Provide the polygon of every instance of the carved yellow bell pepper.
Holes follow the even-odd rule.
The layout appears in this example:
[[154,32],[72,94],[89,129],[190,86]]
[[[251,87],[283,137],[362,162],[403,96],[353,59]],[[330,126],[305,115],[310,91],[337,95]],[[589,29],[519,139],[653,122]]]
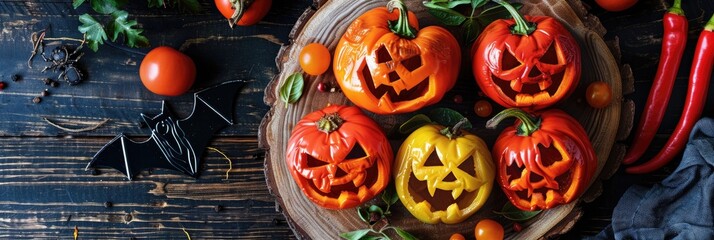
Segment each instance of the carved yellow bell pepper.
[[453,129],[434,124],[421,127],[408,136],[398,151],[395,161],[396,166],[394,170],[396,190],[402,203],[410,212],[414,216],[422,222],[433,224],[440,222],[451,224],[460,223],[481,208],[490,195],[493,185],[495,173],[495,168],[489,151],[484,141],[475,135],[459,129],[458,124]]

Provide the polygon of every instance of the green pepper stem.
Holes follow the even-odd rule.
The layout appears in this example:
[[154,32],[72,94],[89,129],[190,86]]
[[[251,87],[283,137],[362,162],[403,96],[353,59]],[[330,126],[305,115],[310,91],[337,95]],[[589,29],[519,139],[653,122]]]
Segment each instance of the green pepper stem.
[[675,0],[673,6],[668,9],[668,12],[674,14],[682,16],[686,15],[681,7],[681,0]]
[[395,21],[389,21],[389,26],[392,32],[402,37],[411,39],[416,37],[416,30],[409,25],[408,16],[408,12],[406,4],[401,0],[391,0],[386,4],[387,10],[391,13],[395,9],[400,10],[399,18]]
[[535,132],[539,130],[541,122],[541,118],[536,118],[532,116],[524,111],[517,108],[510,108],[502,111],[486,122],[486,127],[490,129],[495,129],[499,123],[507,118],[512,117],[519,119],[521,123],[517,127],[517,132],[519,136],[530,136]]
[[536,26],[534,23],[528,22],[524,19],[522,15],[519,13],[517,9],[507,2],[503,0],[492,0],[505,8],[511,15],[515,21],[516,24],[511,28],[511,33],[514,34],[525,35],[529,35],[536,30]]
[[469,122],[467,118],[463,118],[452,127],[447,127],[441,130],[440,133],[446,136],[447,138],[452,139],[459,136],[462,128]]
[[712,15],[712,17],[710,19],[706,24],[704,28],[704,30],[709,31],[714,31],[714,15]]
[[326,133],[330,133],[336,130],[341,126],[344,121],[339,115],[338,113],[331,113],[325,115],[319,119],[316,123],[318,130]]

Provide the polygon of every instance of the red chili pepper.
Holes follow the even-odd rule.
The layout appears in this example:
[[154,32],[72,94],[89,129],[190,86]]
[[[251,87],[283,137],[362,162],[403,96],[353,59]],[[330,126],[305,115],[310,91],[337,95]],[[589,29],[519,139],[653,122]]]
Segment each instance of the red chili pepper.
[[675,0],[674,4],[663,17],[664,32],[659,65],[644,109],[634,136],[633,141],[623,161],[624,164],[631,164],[641,157],[653,139],[660,125],[670,98],[672,90],[683,53],[686,45],[688,29],[688,22],[681,7],[681,0]]
[[678,154],[679,154],[686,144],[687,139],[697,120],[699,120],[702,114],[706,100],[709,84],[714,66],[714,16],[712,16],[705,26],[700,35],[696,48],[690,74],[688,92],[682,114],[676,128],[666,144],[654,158],[640,165],[626,168],[628,173],[646,173],[651,172],[665,165]]

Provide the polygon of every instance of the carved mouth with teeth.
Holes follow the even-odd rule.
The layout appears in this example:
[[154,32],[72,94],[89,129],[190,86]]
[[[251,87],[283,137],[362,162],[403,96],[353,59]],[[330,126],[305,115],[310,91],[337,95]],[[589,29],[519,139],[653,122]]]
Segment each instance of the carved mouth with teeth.
[[318,159],[304,152],[304,157],[307,161],[306,165],[307,169],[299,172],[302,176],[303,186],[307,186],[308,190],[327,199],[352,199],[355,201],[362,201],[367,199],[360,199],[373,197],[374,187],[377,182],[382,178],[379,173],[384,166],[378,163],[368,156],[359,144],[356,144],[342,162],[334,163]]
[[527,98],[550,98],[557,94],[563,81],[565,70],[565,65],[560,63],[555,49],[552,44],[545,53],[537,60],[523,62],[517,58],[509,51],[503,51],[503,55],[501,61],[501,72],[497,74],[491,74],[493,81],[498,87],[501,93],[511,99],[516,100],[516,102],[532,102],[532,100]]

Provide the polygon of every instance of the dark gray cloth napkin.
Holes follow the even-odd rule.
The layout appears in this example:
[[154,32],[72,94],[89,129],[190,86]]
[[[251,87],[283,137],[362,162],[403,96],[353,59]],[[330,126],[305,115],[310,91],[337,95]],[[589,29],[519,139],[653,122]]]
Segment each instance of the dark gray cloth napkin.
[[680,164],[674,172],[660,183],[656,184],[650,188],[639,186],[632,186],[624,194],[613,211],[612,222],[610,226],[592,239],[714,239],[714,119],[704,118],[697,122],[690,136]]

